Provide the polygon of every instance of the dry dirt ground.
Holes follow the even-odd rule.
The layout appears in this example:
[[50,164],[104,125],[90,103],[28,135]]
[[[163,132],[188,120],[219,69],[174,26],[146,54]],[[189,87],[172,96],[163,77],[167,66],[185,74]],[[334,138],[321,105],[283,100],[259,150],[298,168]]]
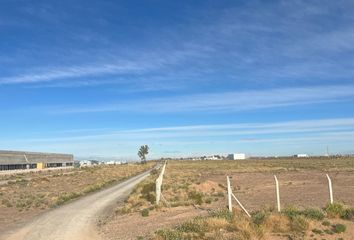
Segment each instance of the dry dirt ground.
[[47,210],[65,203],[69,201],[123,180],[151,168],[153,162],[145,165],[135,165],[135,164],[111,166],[103,166],[81,169],[75,169],[68,171],[55,171],[38,173],[34,173],[3,177],[1,181],[9,181],[8,183],[0,186],[0,232],[15,224],[19,225]]
[[[156,230],[177,225],[195,216],[208,214],[206,209],[218,209],[227,207],[226,192],[226,175],[232,176],[232,188],[237,197],[250,212],[264,208],[265,207],[276,207],[275,183],[273,175],[277,175],[280,185],[281,207],[292,206],[300,208],[323,207],[329,202],[329,194],[326,173],[332,178],[333,185],[334,199],[350,206],[354,206],[354,159],[348,159],[282,160],[270,160],[244,161],[236,163],[228,161],[188,161],[172,161],[167,164],[163,193],[169,204],[178,202],[181,204],[174,204],[178,207],[170,207],[166,206],[156,210],[150,211],[149,217],[142,217],[140,212],[131,213],[126,215],[114,214],[100,226],[100,234],[105,239],[134,239],[151,236]],[[186,192],[194,190],[201,192],[207,196],[214,196],[210,193],[218,193],[216,198],[210,203],[204,203],[199,206],[188,204]],[[353,222],[347,222],[348,229],[344,239],[354,239],[353,230],[354,226]],[[285,239],[275,235],[266,239]],[[323,239],[332,239],[327,237]]]
[[[293,205],[299,208],[318,207],[323,207],[329,202],[329,194],[327,178],[324,172],[313,170],[303,170],[294,172],[281,172],[276,174],[279,182],[281,205],[285,207]],[[239,173],[232,175],[232,185],[235,190],[234,193],[247,209],[252,211],[257,210],[265,206],[275,206],[276,201],[275,188],[275,182],[272,173]],[[333,172],[329,174],[332,180],[334,197],[335,201],[339,201],[349,206],[354,206],[354,173],[350,172]],[[209,179],[216,182],[225,184],[226,180],[224,176],[216,176],[209,177]]]
[[112,216],[105,221],[100,227],[100,235],[103,236],[103,239],[110,240],[125,240],[136,239],[139,237],[146,237],[153,233],[158,229],[178,225],[191,218],[201,215],[205,215],[208,213],[207,210],[198,209],[191,207],[178,207],[171,209],[165,209],[159,212],[153,212],[147,217],[142,217],[140,213],[133,213],[122,216],[123,215],[116,215]]

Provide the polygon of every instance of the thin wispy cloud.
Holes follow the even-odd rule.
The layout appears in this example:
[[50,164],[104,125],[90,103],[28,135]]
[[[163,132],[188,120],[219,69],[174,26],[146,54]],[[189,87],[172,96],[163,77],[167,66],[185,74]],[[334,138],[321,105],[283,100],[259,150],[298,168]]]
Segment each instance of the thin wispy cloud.
[[[276,135],[305,133],[326,136],[338,135],[354,137],[354,118],[343,118],[341,119],[326,119],[299,121],[276,122],[270,123],[253,123],[231,124],[200,125],[175,126],[155,128],[132,129],[126,130],[102,129],[80,129],[62,130],[60,133],[70,134],[81,133],[80,135],[73,135],[65,137],[53,138],[37,138],[21,140],[14,140],[22,142],[55,142],[66,141],[89,140],[105,140],[124,139],[128,141],[140,139],[178,138],[185,137],[232,136],[238,136],[241,138],[246,138],[243,136],[270,136],[267,138],[272,138]],[[85,135],[85,132],[97,132],[96,134]],[[98,133],[103,130],[106,133]],[[53,135],[58,134],[58,133],[52,132]]]
[[22,75],[11,77],[0,78],[0,84],[11,84],[30,83],[47,82],[62,79],[67,79],[83,77],[91,76],[95,76],[105,74],[112,74],[137,73],[146,69],[142,66],[138,66],[132,63],[128,63],[124,64],[106,64],[99,66],[70,67],[54,70],[47,70],[46,72],[32,73],[26,75]]
[[[154,146],[155,155],[158,152],[169,152],[171,147],[180,149],[187,145],[193,146],[197,149],[205,145],[214,144],[227,146],[228,151],[232,151],[232,144],[243,147],[248,145],[253,146],[262,146],[270,144],[278,144],[279,146],[292,145],[300,146],[305,149],[309,145],[317,145],[322,146],[335,141],[337,143],[333,145],[354,141],[354,118],[338,118],[336,119],[323,119],[300,121],[293,121],[262,123],[245,123],[205,125],[172,126],[168,127],[121,130],[108,130],[103,133],[98,133],[99,129],[80,129],[75,129],[64,131],[66,136],[61,137],[22,139],[8,139],[5,144],[40,145],[49,147],[62,146],[66,146],[66,148],[87,149],[91,147],[97,148],[104,152],[104,149],[111,149],[119,146],[130,149],[133,149],[142,142],[144,142]],[[183,155],[184,151],[178,150],[179,153]],[[85,136],[85,131],[90,134]]]
[[286,88],[228,92],[187,95],[175,97],[156,98],[142,99],[138,101],[122,101],[122,103],[107,103],[98,105],[62,106],[39,107],[36,111],[42,111],[53,114],[64,114],[108,112],[139,112],[152,113],[161,112],[172,113],[198,111],[202,112],[209,111],[215,112],[222,111],[245,111],[259,109],[275,108],[291,106],[305,105],[309,105],[349,100],[354,98],[354,85],[341,85],[337,86],[322,86],[302,88]]

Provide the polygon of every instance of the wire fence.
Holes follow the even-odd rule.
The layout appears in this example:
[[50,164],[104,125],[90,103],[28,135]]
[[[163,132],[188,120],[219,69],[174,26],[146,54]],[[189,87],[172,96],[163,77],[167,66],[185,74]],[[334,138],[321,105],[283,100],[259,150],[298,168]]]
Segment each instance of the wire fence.
[[[228,176],[226,178],[227,187],[228,199],[227,197],[228,208],[231,213],[233,209],[232,207],[233,203],[232,199],[234,199],[240,208],[244,211],[247,216],[251,217],[248,211],[235,195],[233,192],[231,184],[231,180],[229,179],[233,178]],[[275,191],[274,191],[276,202],[274,203],[278,212],[281,212],[281,197],[280,193],[281,191],[279,185],[280,187],[279,181],[276,175],[274,175],[274,187]],[[332,180],[328,174],[324,175],[326,176],[328,183],[328,189],[326,186],[326,190],[323,191],[328,191],[328,202],[332,204],[333,204],[334,200],[333,191]]]

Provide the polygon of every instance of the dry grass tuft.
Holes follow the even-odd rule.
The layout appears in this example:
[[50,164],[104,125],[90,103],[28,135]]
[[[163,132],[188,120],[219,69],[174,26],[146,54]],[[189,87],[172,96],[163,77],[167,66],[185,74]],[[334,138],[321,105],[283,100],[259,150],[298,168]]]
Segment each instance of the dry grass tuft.
[[288,218],[286,216],[278,214],[272,214],[274,215],[270,215],[266,220],[264,225],[267,230],[268,228],[271,232],[278,233],[282,233],[289,232],[290,230],[290,222]]
[[213,231],[220,231],[222,229],[227,229],[229,226],[229,222],[225,219],[213,217],[206,219],[205,224],[206,222],[207,230],[212,232]]

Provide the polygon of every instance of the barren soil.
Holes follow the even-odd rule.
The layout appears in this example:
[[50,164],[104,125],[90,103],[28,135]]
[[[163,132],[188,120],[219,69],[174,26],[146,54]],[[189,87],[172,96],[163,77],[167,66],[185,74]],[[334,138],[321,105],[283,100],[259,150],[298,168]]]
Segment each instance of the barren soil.
[[[354,185],[353,158],[335,161],[325,160],[318,160],[302,164],[304,160],[289,163],[289,161],[244,161],[240,163],[230,162],[206,161],[187,162],[172,161],[167,165],[164,185],[169,185],[168,190],[163,190],[164,196],[172,202],[175,196],[183,200],[188,185],[197,190],[206,194],[220,191],[224,192],[224,197],[220,196],[217,201],[210,204],[203,203],[199,209],[192,206],[180,206],[151,211],[149,217],[142,217],[139,212],[127,215],[114,215],[101,226],[100,233],[104,239],[135,239],[140,236],[147,237],[159,229],[174,226],[195,216],[207,214],[206,210],[200,209],[212,209],[223,208],[227,207],[226,192],[226,175],[232,176],[232,186],[236,196],[250,212],[266,207],[276,207],[276,200],[274,174],[277,175],[280,185],[281,207],[294,206],[301,208],[316,207],[324,207],[329,201],[329,194],[326,173],[332,178],[334,197],[335,201],[339,201],[349,206],[354,206]],[[354,239],[354,235],[351,230],[343,235],[347,239]],[[265,239],[287,239],[280,236],[269,236]],[[354,228],[354,222],[346,222],[348,229]],[[178,190],[172,192],[174,188]],[[320,239],[321,235],[316,237]]]
[[[190,206],[186,207],[167,208],[160,212],[152,211],[149,217],[142,217],[140,213],[135,213],[127,215],[117,215],[107,220],[107,223],[101,226],[101,234],[104,239],[112,240],[125,239],[135,239],[140,236],[148,236],[152,234],[157,230],[163,228],[176,226],[185,221],[193,217],[200,215],[205,215],[207,211]],[[327,178],[323,172],[315,171],[298,171],[294,172],[282,172],[277,174],[280,185],[281,201],[282,205],[287,206],[293,205],[301,208],[310,207],[324,207],[328,201],[328,191]],[[276,200],[273,174],[269,173],[239,173],[233,175],[232,184],[235,190],[234,193],[243,204],[249,211],[253,211],[261,209],[266,206],[271,206],[275,207]],[[333,186],[335,199],[341,201],[350,206],[354,206],[354,174],[349,172],[333,173],[332,176]],[[208,191],[205,185],[209,185],[214,189],[219,183],[225,185],[226,180],[225,175],[216,175],[203,176],[205,184],[201,183],[201,189]],[[227,201],[225,197],[221,197],[218,202],[215,202],[210,205],[204,205],[200,208],[213,209],[222,208],[227,206]],[[276,236],[269,236],[269,239],[276,239]],[[348,227],[354,227],[352,222]],[[345,236],[350,236],[348,232]],[[288,239],[279,237],[279,239]]]
[[[280,185],[280,190],[281,206],[288,206],[292,205],[300,208],[313,207],[323,207],[329,202],[329,194],[327,178],[324,172],[307,170],[306,171],[282,172],[276,174]],[[272,173],[239,173],[233,175],[232,184],[235,190],[235,194],[248,210],[257,210],[265,206],[275,206],[276,201],[275,188],[275,182]],[[332,177],[334,200],[342,202],[347,205],[354,206],[354,173],[350,172],[337,172],[328,174]],[[226,181],[224,176],[211,176],[210,178],[214,181],[222,183]]]
[[208,211],[189,207],[177,207],[172,209],[166,209],[160,212],[153,212],[147,217],[142,217],[140,213],[134,213],[127,215],[116,215],[108,219],[100,228],[100,233],[103,239],[110,240],[124,240],[137,239],[138,237],[142,237],[146,238],[153,233],[158,229],[168,227],[172,227],[182,223],[187,220],[194,217],[201,215],[206,215]]

